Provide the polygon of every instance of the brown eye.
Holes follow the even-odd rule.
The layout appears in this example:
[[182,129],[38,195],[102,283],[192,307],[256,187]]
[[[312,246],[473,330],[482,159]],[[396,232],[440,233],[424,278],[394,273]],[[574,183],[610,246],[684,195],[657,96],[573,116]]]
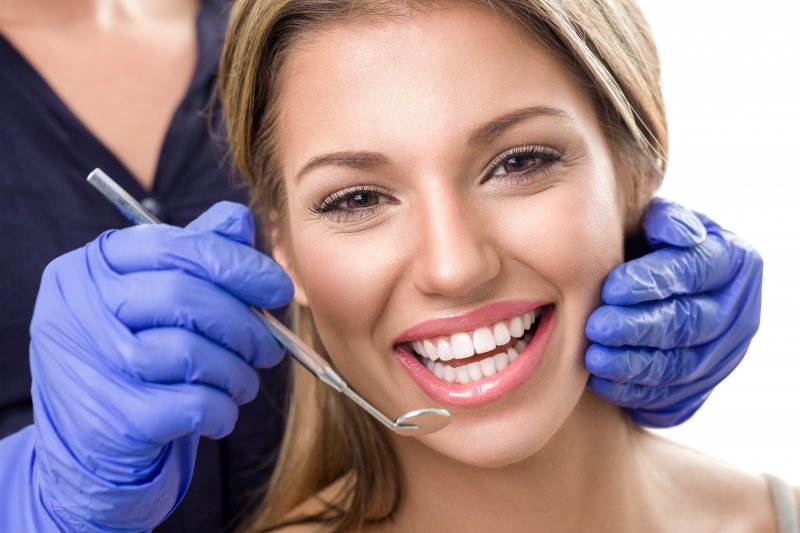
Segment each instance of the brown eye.
[[380,198],[378,193],[367,191],[366,191],[353,194],[343,201],[344,207],[348,209],[357,209],[371,207],[380,204]]
[[316,202],[311,208],[312,212],[326,217],[336,222],[344,223],[367,220],[390,204],[398,203],[390,191],[378,188],[369,188],[365,186],[357,186],[351,188],[334,192],[318,204]]
[[530,170],[542,162],[542,159],[538,157],[527,155],[521,155],[519,156],[513,156],[506,159],[493,170],[492,175],[510,174]]

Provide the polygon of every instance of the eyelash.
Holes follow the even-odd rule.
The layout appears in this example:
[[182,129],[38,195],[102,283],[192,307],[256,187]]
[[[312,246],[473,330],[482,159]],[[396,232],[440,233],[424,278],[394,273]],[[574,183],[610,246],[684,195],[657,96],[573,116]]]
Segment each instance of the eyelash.
[[[554,164],[562,160],[565,154],[565,150],[541,145],[526,145],[512,148],[501,153],[491,161],[484,171],[485,177],[481,182],[482,183],[492,178],[499,179],[512,182],[514,184],[521,183],[529,179],[535,174],[546,174]],[[503,175],[495,175],[492,173],[497,166],[506,161],[516,157],[539,160],[541,162],[532,168],[517,172],[513,172]]]
[[350,188],[335,192],[327,197],[319,203],[315,203],[311,209],[313,213],[333,218],[337,222],[344,223],[362,219],[372,214],[386,202],[380,202],[375,205],[362,208],[352,209],[342,208],[338,205],[359,195],[378,195],[392,198],[389,191],[378,187],[360,186]]
[[[534,174],[546,174],[555,163],[563,159],[565,150],[539,145],[528,145],[512,148],[503,152],[494,158],[484,170],[485,177],[480,181],[483,183],[493,178],[517,184],[531,179]],[[355,198],[359,195],[377,195],[388,198],[392,198],[390,192],[382,188],[367,186],[358,186],[334,192],[320,202],[313,205],[311,211],[316,214],[332,218],[335,222],[342,223],[357,221],[370,216],[385,203],[379,200],[377,204],[361,208],[350,209],[340,207],[341,203]],[[497,166],[509,159],[522,156],[540,161],[537,165],[530,169],[518,172],[514,172],[503,175],[496,175],[492,173]]]

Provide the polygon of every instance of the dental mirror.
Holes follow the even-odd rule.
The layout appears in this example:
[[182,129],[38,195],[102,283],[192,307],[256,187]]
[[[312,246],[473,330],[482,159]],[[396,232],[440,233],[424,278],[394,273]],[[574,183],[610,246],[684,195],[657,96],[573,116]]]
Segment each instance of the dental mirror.
[[[450,412],[441,408],[428,408],[411,411],[400,416],[396,420],[392,420],[350,388],[328,363],[268,312],[251,306],[251,309],[273,335],[300,364],[325,383],[351,399],[385,426],[401,436],[420,436],[435,432],[447,426],[452,418]],[[119,185],[100,169],[96,169],[89,174],[87,181],[110,201],[130,220],[136,224],[157,224],[161,222],[154,217]]]

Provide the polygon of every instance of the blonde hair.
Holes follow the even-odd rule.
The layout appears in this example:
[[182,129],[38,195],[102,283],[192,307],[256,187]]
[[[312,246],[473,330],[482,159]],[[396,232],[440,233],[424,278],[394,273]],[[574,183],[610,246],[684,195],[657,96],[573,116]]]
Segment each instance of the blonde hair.
[[[593,96],[600,121],[614,154],[618,177],[628,208],[627,230],[632,233],[637,228],[644,207],[664,177],[667,153],[667,125],[659,84],[659,61],[648,25],[632,0],[461,0],[462,4],[484,5],[515,21],[565,60]],[[292,45],[311,32],[351,21],[406,14],[415,9],[454,2],[410,0],[236,0],[220,64],[220,86],[230,149],[234,160],[251,189],[254,209],[261,214],[269,232],[282,227],[286,197],[282,173],[275,156],[280,75]],[[366,523],[390,519],[402,496],[400,470],[386,435],[364,412],[302,370],[293,371],[286,432],[265,504],[251,523],[252,528],[272,528],[286,520],[292,510],[338,479],[347,476],[342,492],[318,514],[292,521],[328,522],[335,531],[354,531]],[[329,357],[317,334],[309,309],[294,307],[292,315],[295,330],[324,357]]]

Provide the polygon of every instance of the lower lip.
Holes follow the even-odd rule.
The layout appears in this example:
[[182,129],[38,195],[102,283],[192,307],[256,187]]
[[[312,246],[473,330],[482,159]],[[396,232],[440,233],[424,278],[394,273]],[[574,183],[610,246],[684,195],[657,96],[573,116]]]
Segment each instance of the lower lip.
[[408,371],[412,378],[431,398],[440,403],[460,407],[476,407],[496,401],[517,389],[531,377],[540,364],[552,330],[555,323],[555,310],[551,308],[542,314],[538,328],[525,350],[504,370],[493,376],[469,384],[449,383],[438,378],[417,360],[416,356],[403,346],[397,347],[395,352],[404,368]]

